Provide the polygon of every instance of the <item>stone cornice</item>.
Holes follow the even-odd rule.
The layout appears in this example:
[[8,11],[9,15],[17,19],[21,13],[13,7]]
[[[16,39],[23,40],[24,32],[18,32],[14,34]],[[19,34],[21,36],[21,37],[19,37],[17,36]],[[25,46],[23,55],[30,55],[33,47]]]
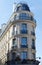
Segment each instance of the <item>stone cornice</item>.
[[14,21],[15,20],[8,22],[8,23],[5,29],[1,34],[0,37],[0,41],[2,38],[10,27],[11,25],[17,23],[22,22],[26,22],[33,23],[35,26],[36,28],[36,23],[34,21],[28,20],[16,20]]

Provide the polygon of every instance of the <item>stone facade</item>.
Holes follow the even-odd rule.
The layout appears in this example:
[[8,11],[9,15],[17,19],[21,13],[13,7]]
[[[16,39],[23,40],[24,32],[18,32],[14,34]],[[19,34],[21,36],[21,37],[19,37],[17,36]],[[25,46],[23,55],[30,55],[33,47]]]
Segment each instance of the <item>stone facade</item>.
[[[5,29],[1,32],[1,34],[0,34],[0,59],[1,59],[2,63],[10,63],[10,65],[13,65],[11,64],[13,62],[14,63],[15,59],[17,60],[16,58],[17,58],[18,55],[20,57],[20,59],[22,59],[22,61],[20,61],[20,63],[19,63],[16,61],[14,65],[22,65],[23,64],[23,65],[27,65],[28,64],[28,65],[38,65],[39,64],[39,61],[36,61],[36,46],[35,45],[36,36],[35,36],[36,21],[34,20],[34,18],[33,18],[33,13],[30,11],[29,7],[27,6],[27,4],[18,4],[16,8],[17,8],[15,12],[13,12],[13,14],[11,15],[10,20],[7,22],[7,25],[5,26]],[[17,53],[14,56],[12,56],[12,53]],[[23,56],[21,57],[21,53],[25,55],[24,57]],[[28,61],[25,60],[25,61],[23,61],[26,58],[26,59],[29,59]],[[21,40],[23,38],[23,40]],[[23,51],[24,53],[22,53]],[[26,53],[28,54],[26,55]],[[23,45],[22,45],[23,42]],[[25,46],[24,43],[25,43]],[[23,41],[23,40],[25,40]],[[24,41],[26,41],[24,42]],[[14,57],[12,58],[12,57]],[[12,61],[12,60],[14,60]],[[25,54],[24,53],[25,53]],[[8,65],[9,65],[9,64]]]

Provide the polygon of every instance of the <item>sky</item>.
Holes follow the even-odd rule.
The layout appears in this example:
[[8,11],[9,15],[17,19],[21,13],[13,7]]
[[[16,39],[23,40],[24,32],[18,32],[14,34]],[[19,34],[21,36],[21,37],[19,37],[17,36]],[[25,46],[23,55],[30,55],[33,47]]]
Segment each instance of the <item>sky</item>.
[[[42,0],[0,0],[0,27],[1,29],[1,25],[4,23],[8,23],[6,22],[8,21],[10,17],[13,12],[13,4],[16,3],[16,4],[20,2],[26,2],[30,8],[31,12],[33,12],[34,16],[34,17],[36,20],[37,25],[36,28],[36,55],[37,57],[41,57],[40,61],[42,62]],[[39,59],[38,58],[38,60],[39,60]]]

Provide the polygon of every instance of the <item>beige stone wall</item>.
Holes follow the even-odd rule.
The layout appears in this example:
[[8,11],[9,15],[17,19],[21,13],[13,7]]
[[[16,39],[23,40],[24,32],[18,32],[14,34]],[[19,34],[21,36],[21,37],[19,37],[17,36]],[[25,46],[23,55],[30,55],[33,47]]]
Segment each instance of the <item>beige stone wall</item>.
[[[28,58],[31,59],[33,58],[32,53],[35,53],[36,51],[31,49],[32,41],[33,38],[35,41],[36,37],[32,35],[31,36],[31,31],[33,31],[33,26],[34,28],[34,32],[35,30],[36,25],[35,22],[28,20],[24,21],[20,20],[22,21],[18,21],[10,26],[7,30],[6,32],[0,40],[0,57],[2,60],[2,62],[7,60],[7,56],[8,50],[8,48],[10,52],[11,51],[12,43],[12,38],[13,40],[15,36],[16,37],[16,41],[17,43],[18,49],[20,52],[21,53],[23,51],[28,51]],[[21,41],[21,37],[27,37],[28,41],[27,40],[28,48],[24,49],[21,49],[20,47]],[[27,23],[27,28],[28,34],[23,34],[25,35],[21,34],[20,35],[21,24],[23,23]],[[12,34],[14,33],[13,28],[14,25],[16,25],[16,29],[18,33],[16,35]],[[26,13],[33,16],[33,14],[25,11]],[[10,58],[11,60],[11,56],[10,54]],[[17,14],[16,12],[15,14]],[[9,48],[8,46],[9,44]],[[18,13],[19,15],[19,12]],[[14,16],[13,15],[13,17],[14,17]]]
[[6,61],[7,59],[8,47],[8,43],[9,45],[9,49],[11,49],[10,46],[11,48],[12,38],[12,34],[13,26],[12,26],[6,31],[6,35],[5,33],[3,37],[2,38],[2,40],[0,37],[1,41],[0,39],[0,57],[2,60],[2,62]]

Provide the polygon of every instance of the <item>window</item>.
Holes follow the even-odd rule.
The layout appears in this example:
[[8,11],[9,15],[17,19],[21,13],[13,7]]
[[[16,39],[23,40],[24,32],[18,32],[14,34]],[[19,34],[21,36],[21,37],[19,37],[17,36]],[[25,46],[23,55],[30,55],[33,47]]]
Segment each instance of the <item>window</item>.
[[34,46],[35,42],[35,41],[36,40],[32,39],[32,43]]
[[31,30],[31,35],[35,36],[35,32],[32,32]]
[[12,50],[17,49],[17,44],[16,39],[13,39],[12,48]]
[[14,20],[18,20],[19,19],[19,15],[15,15],[14,18]]
[[16,39],[13,39],[13,46],[16,46]]
[[8,32],[8,40],[10,37],[10,29]]
[[26,8],[24,7],[22,7],[22,10],[26,10]]
[[28,15],[26,13],[22,13],[19,15],[19,19],[26,20],[28,19]]
[[33,25],[32,28],[31,34],[34,36],[35,36],[35,30]]
[[35,53],[32,53],[33,57],[34,60],[35,58]]
[[24,20],[32,20],[31,16],[29,14],[25,13],[21,13],[20,15],[19,13],[19,19]]
[[21,40],[21,45],[27,45],[27,37],[22,37]]
[[12,60],[15,60],[16,56],[16,53],[14,52],[12,52]]
[[18,6],[16,10],[17,11],[21,11],[21,6]]
[[27,33],[27,24],[26,23],[22,23],[21,26],[21,33],[23,34]]
[[34,26],[32,26],[32,31],[35,32]]
[[32,49],[35,49],[35,41],[36,40],[32,39]]
[[23,52],[21,52],[21,58],[22,60],[27,58],[27,52],[25,51]]
[[31,19],[33,22],[33,17],[31,15]]
[[13,35],[16,35],[17,33],[17,28],[15,24],[13,27]]
[[18,6],[17,4],[16,11],[21,11],[21,10],[25,11],[29,11],[30,13],[30,10],[27,4],[19,4]]

